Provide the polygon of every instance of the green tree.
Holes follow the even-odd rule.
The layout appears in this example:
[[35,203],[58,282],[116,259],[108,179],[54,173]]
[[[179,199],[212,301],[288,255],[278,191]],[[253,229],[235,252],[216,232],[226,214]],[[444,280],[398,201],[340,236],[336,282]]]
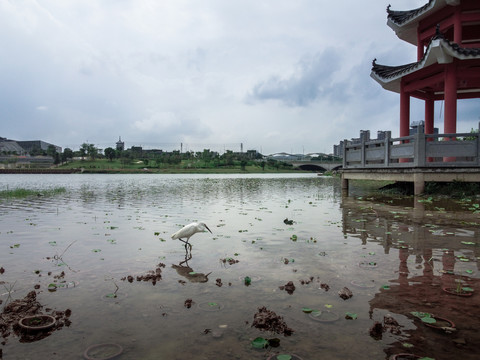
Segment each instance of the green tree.
[[49,145],[47,149],[47,155],[50,156],[55,159],[55,157],[57,153],[56,147],[53,145]]
[[247,161],[243,160],[242,159],[240,163],[241,167],[241,170],[244,171],[246,170]]
[[62,154],[62,162],[67,162],[69,158],[70,160],[73,159],[73,151],[69,148],[65,148]]
[[87,150],[88,156],[89,156],[91,160],[95,160],[98,154],[98,149],[93,145],[95,144],[88,144]]
[[110,160],[108,161],[113,161],[116,155],[116,150],[111,147],[109,147],[104,150],[104,151],[105,156]]
[[88,147],[90,146],[86,143],[83,143],[80,148],[79,151],[83,162],[85,156],[86,156],[88,152]]

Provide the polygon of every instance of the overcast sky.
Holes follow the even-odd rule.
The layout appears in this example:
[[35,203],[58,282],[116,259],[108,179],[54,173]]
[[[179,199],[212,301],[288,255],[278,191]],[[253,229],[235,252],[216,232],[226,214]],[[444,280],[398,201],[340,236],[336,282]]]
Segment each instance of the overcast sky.
[[[413,9],[426,4],[429,0],[168,0],[0,0],[0,137],[18,140],[40,140],[76,150],[84,141],[102,148],[114,146],[120,135],[128,148],[133,145],[148,148],[179,149],[182,142],[185,150],[241,150],[254,149],[266,154],[284,151],[293,153],[332,152],[333,145],[346,138],[358,137],[360,129],[370,130],[374,139],[378,130],[389,130],[398,137],[399,119],[399,95],[382,89],[370,76],[372,59],[383,65],[398,65],[416,61],[416,47],[399,40],[386,23],[386,7],[390,2],[395,10]],[[459,102],[457,132],[478,128],[480,105],[478,99]],[[423,103],[412,101],[412,120],[423,120]],[[437,101],[435,124],[443,132],[442,104]]]

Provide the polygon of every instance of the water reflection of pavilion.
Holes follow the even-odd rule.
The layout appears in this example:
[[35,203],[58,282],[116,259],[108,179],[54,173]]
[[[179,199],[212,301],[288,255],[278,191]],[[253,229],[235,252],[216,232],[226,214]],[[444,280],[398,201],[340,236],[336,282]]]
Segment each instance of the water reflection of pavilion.
[[[362,201],[344,196],[342,202],[343,234],[352,237],[358,237],[365,246],[369,242],[375,242],[382,246],[386,255],[397,250],[399,258],[397,276],[389,280],[389,289],[379,289],[369,302],[371,313],[376,309],[382,309],[394,314],[401,314],[413,319],[412,311],[428,312],[451,320],[457,325],[458,331],[448,335],[419,324],[415,330],[408,330],[404,332],[409,338],[394,344],[387,350],[388,354],[403,352],[412,352],[439,359],[447,358],[478,359],[478,346],[480,338],[476,331],[480,322],[478,294],[468,297],[461,297],[445,293],[442,289],[446,287],[455,288],[459,280],[479,292],[480,280],[475,273],[469,274],[465,272],[465,264],[475,263],[478,272],[479,268],[480,248],[476,245],[466,245],[465,242],[477,242],[480,237],[478,226],[465,227],[465,223],[473,223],[479,216],[464,212],[445,212],[425,209],[422,203],[412,203],[410,207],[389,205],[371,201]],[[405,351],[402,342],[407,342],[415,346],[411,350]]]

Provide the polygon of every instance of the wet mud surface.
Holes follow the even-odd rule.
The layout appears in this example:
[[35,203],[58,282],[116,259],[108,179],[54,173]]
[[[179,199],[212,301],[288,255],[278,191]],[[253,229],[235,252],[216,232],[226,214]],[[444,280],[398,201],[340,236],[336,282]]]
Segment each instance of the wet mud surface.
[[[9,337],[14,334],[22,342],[27,343],[41,340],[49,336],[55,331],[59,330],[65,326],[71,326],[70,318],[72,311],[69,309],[62,311],[54,310],[46,308],[37,301],[36,291],[31,291],[22,299],[16,299],[7,304],[0,315],[0,333],[2,337],[2,345],[5,345]],[[45,322],[39,315],[50,315],[55,319],[55,323],[47,329],[43,330],[36,330],[35,326],[44,326]],[[35,325],[29,324],[32,329],[26,329],[18,324],[22,318],[37,316]]]

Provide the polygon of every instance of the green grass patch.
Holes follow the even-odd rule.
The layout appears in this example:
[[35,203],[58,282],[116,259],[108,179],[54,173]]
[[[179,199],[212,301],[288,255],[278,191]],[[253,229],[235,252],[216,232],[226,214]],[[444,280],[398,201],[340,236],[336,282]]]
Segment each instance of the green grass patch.
[[34,196],[51,196],[67,192],[64,187],[59,187],[51,189],[41,189],[43,190],[35,189],[30,189],[18,188],[10,190],[0,190],[0,198],[22,198]]

